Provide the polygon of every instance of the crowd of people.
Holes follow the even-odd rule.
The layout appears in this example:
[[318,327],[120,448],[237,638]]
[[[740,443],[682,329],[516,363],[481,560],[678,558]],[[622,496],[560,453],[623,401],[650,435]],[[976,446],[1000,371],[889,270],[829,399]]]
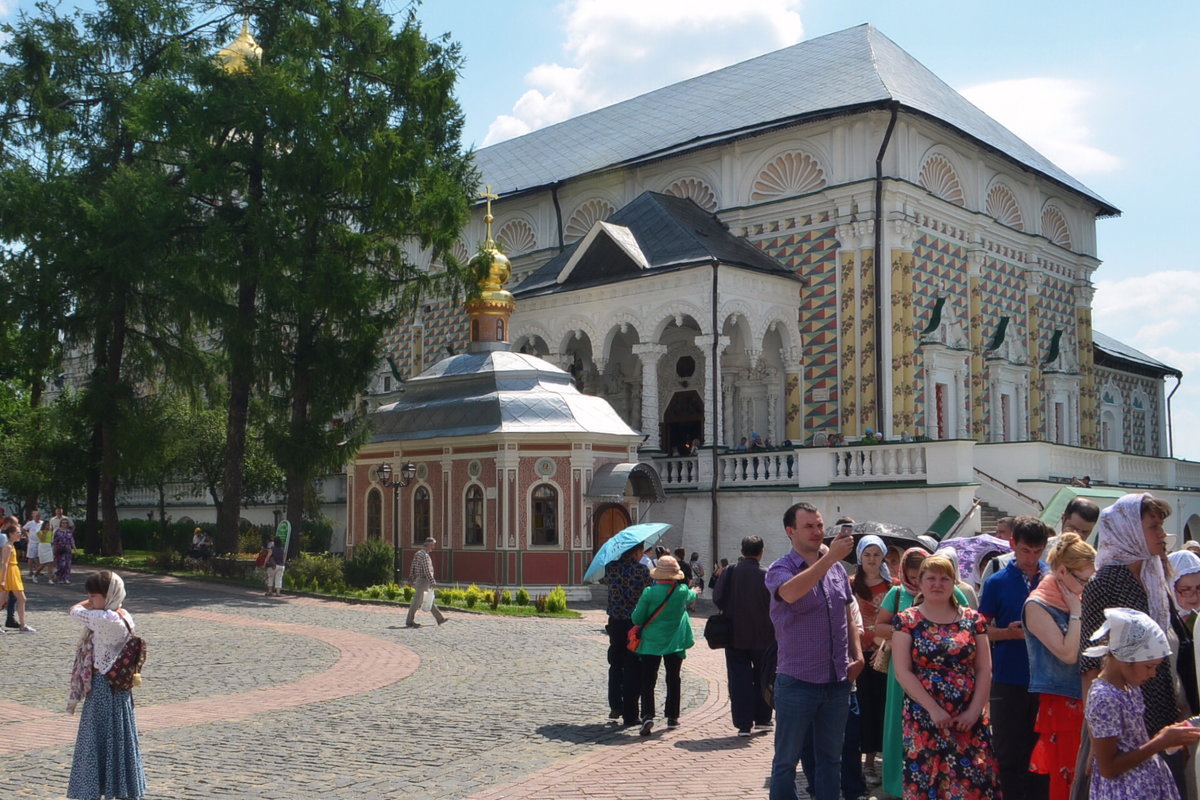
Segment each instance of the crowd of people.
[[25,633],[36,633],[36,629],[26,622],[25,579],[38,584],[43,577],[51,584],[70,584],[75,546],[73,521],[64,515],[62,508],[56,508],[53,517],[43,521],[39,510],[32,510],[24,525],[16,515],[3,516],[0,526],[0,606],[4,607],[6,614],[4,629],[13,629]]
[[[854,536],[854,521],[843,517],[828,532],[818,508],[806,503],[793,504],[782,517],[789,552],[766,565],[762,537],[746,536],[737,563],[715,562],[707,585],[731,629],[724,645],[732,727],[739,738],[774,730],[774,756],[768,781],[772,800],[796,799],[798,767],[816,800],[857,800],[871,794],[908,798],[1013,798],[1041,800],[1196,797],[1193,748],[1200,740],[1198,691],[1192,629],[1200,609],[1200,543],[1190,542],[1168,557],[1164,524],[1172,508],[1150,494],[1129,494],[1103,511],[1082,496],[1071,501],[1061,519],[1060,533],[1033,516],[1002,518],[992,534],[900,549],[876,535]],[[667,725],[679,725],[681,665],[693,640],[686,607],[705,586],[694,552],[690,564],[661,549],[647,554],[640,545],[607,566],[610,719],[650,735],[654,725],[656,677],[665,664]],[[1098,521],[1102,527],[1096,548],[1087,542]]]

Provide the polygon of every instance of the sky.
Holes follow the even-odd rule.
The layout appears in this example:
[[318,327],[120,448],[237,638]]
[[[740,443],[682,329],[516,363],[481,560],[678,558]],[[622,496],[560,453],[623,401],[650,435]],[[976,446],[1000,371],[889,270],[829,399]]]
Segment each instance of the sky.
[[[965,96],[1123,212],[1119,218],[1099,220],[1094,327],[1185,372],[1172,402],[1175,456],[1200,461],[1200,274],[1194,254],[1196,194],[1200,192],[1200,105],[1193,100],[1200,80],[1200,50],[1193,41],[1200,19],[1200,3],[1178,0],[1141,7],[1109,0],[987,3],[936,0],[902,3],[849,0],[613,0],[427,0],[414,8],[427,35],[447,34],[461,45],[465,61],[456,91],[466,116],[465,143],[478,148],[691,77],[811,38],[869,22]],[[33,6],[33,0],[0,0],[0,19]],[[410,7],[408,0],[380,0],[399,15]]]

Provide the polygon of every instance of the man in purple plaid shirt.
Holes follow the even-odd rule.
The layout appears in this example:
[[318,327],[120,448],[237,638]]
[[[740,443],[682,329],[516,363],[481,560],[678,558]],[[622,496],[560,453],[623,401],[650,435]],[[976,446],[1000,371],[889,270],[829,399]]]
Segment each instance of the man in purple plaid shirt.
[[807,731],[814,727],[817,773],[811,777],[815,800],[837,800],[840,792],[840,762],[850,698],[850,685],[865,665],[850,606],[855,603],[846,572],[840,561],[852,552],[855,543],[851,535],[838,535],[827,548],[823,547],[824,527],[820,512],[809,503],[796,503],[786,511],[782,521],[792,549],[770,566],[764,583],[771,594],[770,613],[778,645],[777,672],[774,694],[776,714],[775,749],[770,785],[770,800],[793,800],[797,799],[796,768]]

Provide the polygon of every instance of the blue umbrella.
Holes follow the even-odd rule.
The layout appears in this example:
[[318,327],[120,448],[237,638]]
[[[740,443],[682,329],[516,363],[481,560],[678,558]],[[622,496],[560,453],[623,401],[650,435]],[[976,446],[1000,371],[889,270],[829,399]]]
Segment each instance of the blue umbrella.
[[651,545],[658,541],[672,526],[667,523],[641,523],[627,527],[616,534],[601,546],[583,577],[583,582],[595,581],[602,577],[607,564],[620,558],[622,554],[639,544]]

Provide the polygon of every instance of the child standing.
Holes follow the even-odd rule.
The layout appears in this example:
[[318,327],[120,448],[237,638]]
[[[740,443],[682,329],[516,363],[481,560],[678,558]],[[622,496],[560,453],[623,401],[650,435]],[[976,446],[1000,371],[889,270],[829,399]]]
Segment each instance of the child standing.
[[1159,626],[1147,614],[1127,608],[1109,608],[1104,611],[1106,620],[1090,640],[1098,641],[1108,634],[1108,642],[1084,650],[1084,656],[1104,658],[1102,670],[1089,689],[1085,711],[1085,719],[1091,735],[1094,762],[1090,787],[1090,800],[1180,800],[1171,772],[1159,752],[1200,741],[1200,729],[1185,721],[1162,728],[1153,738],[1149,737],[1143,718],[1144,704],[1140,687],[1155,674],[1159,664],[1171,654],[1167,638]]

